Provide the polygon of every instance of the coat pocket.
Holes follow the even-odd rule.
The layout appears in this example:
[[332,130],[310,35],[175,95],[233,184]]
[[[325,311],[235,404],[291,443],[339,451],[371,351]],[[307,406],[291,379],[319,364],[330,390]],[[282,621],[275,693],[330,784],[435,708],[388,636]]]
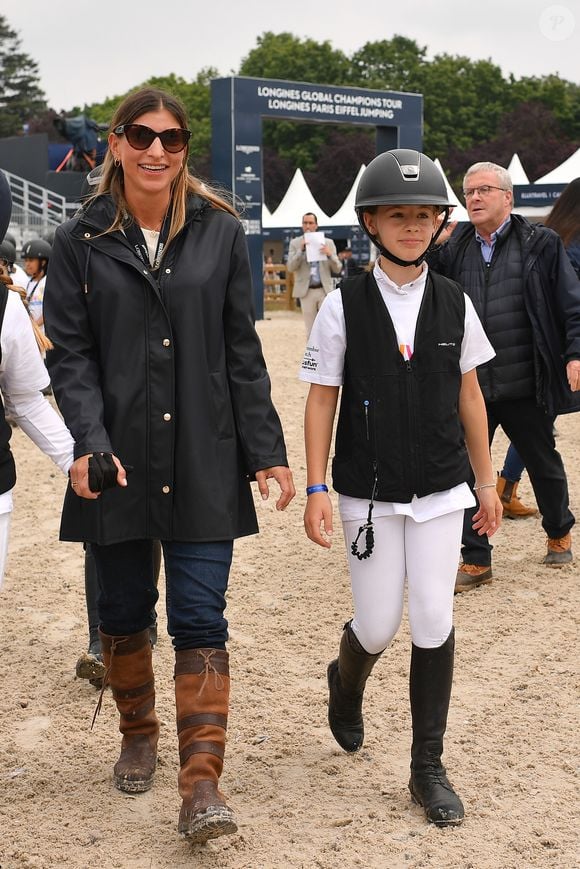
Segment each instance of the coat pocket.
[[215,429],[220,439],[228,439],[233,437],[235,432],[232,406],[228,382],[225,372],[212,372],[210,376],[211,399],[213,411]]

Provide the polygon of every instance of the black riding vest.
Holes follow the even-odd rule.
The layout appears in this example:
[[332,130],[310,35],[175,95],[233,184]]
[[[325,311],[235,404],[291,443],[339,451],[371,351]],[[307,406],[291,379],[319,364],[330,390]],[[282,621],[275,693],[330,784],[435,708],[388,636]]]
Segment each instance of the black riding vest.
[[439,275],[429,272],[415,331],[414,352],[411,361],[405,361],[399,350],[394,325],[372,274],[367,273],[345,281],[341,288],[346,326],[346,346],[343,386],[333,462],[333,485],[336,491],[353,497],[370,498],[376,478],[375,500],[408,503],[414,495],[419,497],[451,488],[468,479],[469,467],[462,426],[457,412],[461,383],[460,358],[465,318],[465,298],[458,284]]
[[[10,449],[9,442],[12,432],[10,425],[6,422],[4,405],[2,400],[0,400],[0,495],[6,492],[14,487],[16,480],[16,470],[13,456]],[[1,333],[9,291],[5,284],[0,282],[0,333]],[[1,360],[1,346],[0,344],[0,362]]]

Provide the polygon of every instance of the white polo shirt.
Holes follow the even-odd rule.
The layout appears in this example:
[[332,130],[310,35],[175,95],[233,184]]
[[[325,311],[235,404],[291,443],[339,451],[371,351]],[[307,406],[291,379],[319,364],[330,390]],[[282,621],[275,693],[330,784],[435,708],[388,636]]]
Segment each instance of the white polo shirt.
[[[74,440],[60,416],[41,392],[51,381],[41,356],[32,328],[29,315],[16,291],[9,290],[0,337],[2,356],[0,363],[0,388],[6,412],[43,452],[66,474],[73,460]],[[12,511],[12,490],[0,494],[0,514]]]

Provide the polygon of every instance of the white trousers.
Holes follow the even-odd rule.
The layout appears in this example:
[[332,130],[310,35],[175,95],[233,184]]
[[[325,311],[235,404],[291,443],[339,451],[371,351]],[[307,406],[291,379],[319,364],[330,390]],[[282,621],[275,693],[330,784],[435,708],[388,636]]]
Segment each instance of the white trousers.
[[8,548],[11,519],[11,512],[0,514],[0,587],[2,586]]
[[326,296],[324,288],[309,288],[305,296],[300,299],[300,303],[305,325],[307,338],[309,337],[313,324],[319,309]]
[[376,654],[387,647],[397,632],[402,619],[406,578],[409,622],[413,644],[423,648],[437,648],[445,642],[452,628],[454,589],[460,551],[464,511],[460,510],[420,523],[405,515],[380,517],[374,521],[374,550],[369,558],[360,561],[350,551],[362,521],[345,521],[343,525],[349,563],[354,609],[352,628],[362,646],[369,654]]

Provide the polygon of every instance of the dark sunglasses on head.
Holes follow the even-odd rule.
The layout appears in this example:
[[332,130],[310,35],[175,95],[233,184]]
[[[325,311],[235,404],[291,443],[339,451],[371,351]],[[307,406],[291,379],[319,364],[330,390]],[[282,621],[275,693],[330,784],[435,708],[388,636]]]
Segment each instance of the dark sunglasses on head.
[[156,138],[159,138],[164,149],[171,153],[177,153],[185,149],[189,140],[191,135],[191,131],[180,128],[173,128],[167,129],[161,132],[156,131],[147,126],[139,124],[123,124],[118,126],[114,129],[114,133],[119,136],[124,134],[130,146],[137,150],[145,150],[150,147]]

